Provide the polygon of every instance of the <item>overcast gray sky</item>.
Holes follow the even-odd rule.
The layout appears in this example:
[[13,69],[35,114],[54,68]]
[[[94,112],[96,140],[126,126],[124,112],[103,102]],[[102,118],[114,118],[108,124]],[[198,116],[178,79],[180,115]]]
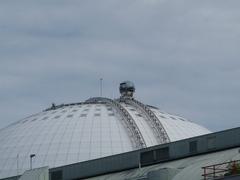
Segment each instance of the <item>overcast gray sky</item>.
[[53,101],[57,104],[83,101],[90,97],[99,96],[99,78],[103,77],[103,94],[108,97],[115,98],[119,97],[118,84],[124,80],[132,80],[136,86],[136,97],[145,103],[157,106],[161,109],[173,114],[181,115],[214,131],[240,126],[239,112],[240,102],[240,49],[240,0],[234,0],[97,0],[0,0],[0,128],[20,119],[49,107]]

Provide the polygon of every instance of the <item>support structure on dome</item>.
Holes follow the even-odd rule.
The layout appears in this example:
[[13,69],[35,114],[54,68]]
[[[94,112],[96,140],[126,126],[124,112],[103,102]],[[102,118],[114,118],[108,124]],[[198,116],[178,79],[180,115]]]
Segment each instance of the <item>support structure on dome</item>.
[[142,103],[138,101],[133,98],[133,94],[135,91],[135,86],[133,82],[129,81],[125,81],[121,83],[119,88],[121,96],[119,100],[121,102],[125,102],[126,104],[130,104],[140,110],[146,116],[148,123],[153,129],[155,136],[159,144],[167,143],[170,142],[170,139],[167,134],[166,131],[160,121],[157,117],[151,110],[149,107]]
[[108,104],[116,110],[121,116],[125,126],[126,126],[128,130],[129,136],[133,145],[134,145],[136,149],[145,148],[146,146],[145,140],[144,139],[135,121],[125,108],[118,102],[115,100],[113,100],[108,98],[98,97],[94,97],[96,98],[91,98],[86,101],[86,103],[104,103]]
[[150,126],[152,127],[156,138],[159,144],[167,143],[170,142],[170,139],[166,131],[160,121],[157,117],[152,111],[149,107],[139,101],[138,101],[133,98],[120,98],[120,101],[124,101],[125,103],[130,104],[140,110],[146,117]]

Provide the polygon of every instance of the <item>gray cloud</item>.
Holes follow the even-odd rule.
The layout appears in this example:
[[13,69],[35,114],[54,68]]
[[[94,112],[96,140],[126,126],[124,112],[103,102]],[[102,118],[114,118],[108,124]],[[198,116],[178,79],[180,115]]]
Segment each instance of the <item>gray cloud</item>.
[[33,1],[25,0],[21,1],[5,0],[0,2],[0,121],[1,128],[32,113],[38,112],[50,105],[51,102],[64,103],[82,101],[90,97],[99,95],[99,78],[104,77],[104,95],[110,97],[118,97],[118,83],[127,79],[135,82],[137,89],[136,96],[142,101],[159,107],[171,113],[181,115],[207,127],[214,131],[239,126],[238,114],[240,85],[238,79],[240,72],[239,50],[240,40],[240,13],[238,9],[240,2],[236,0],[231,0],[227,2],[223,0],[202,1],[178,0],[120,0],[106,0],[102,1],[84,0],[78,1],[74,0],[62,1],[51,0]]

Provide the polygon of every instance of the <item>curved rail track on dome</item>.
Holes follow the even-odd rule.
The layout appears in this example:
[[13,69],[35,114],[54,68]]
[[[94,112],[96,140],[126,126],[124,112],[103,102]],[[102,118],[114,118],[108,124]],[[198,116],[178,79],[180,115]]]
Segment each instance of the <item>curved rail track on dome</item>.
[[166,132],[166,131],[160,121],[150,108],[144,104],[139,101],[136,100],[132,98],[126,98],[122,97],[121,99],[120,97],[120,101],[124,101],[124,102],[133,106],[137,108],[142,112],[144,113],[149,123],[152,127],[154,131],[155,137],[156,137],[159,144],[167,143],[170,142],[170,139]]
[[97,98],[91,98],[85,101],[87,103],[97,103],[95,102],[105,103],[110,105],[116,109],[118,113],[122,116],[123,119],[125,124],[126,124],[128,128],[127,128],[130,132],[129,134],[132,144],[136,146],[134,147],[138,149],[141,148],[145,148],[146,146],[146,144],[140,130],[135,122],[135,121],[125,108],[119,103],[117,101],[107,98],[99,97],[95,97]]

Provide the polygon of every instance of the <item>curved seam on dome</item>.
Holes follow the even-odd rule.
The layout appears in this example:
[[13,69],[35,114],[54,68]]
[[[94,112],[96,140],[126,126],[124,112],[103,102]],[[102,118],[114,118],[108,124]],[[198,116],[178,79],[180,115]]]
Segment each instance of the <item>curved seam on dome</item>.
[[[81,156],[80,156],[82,144],[82,139],[84,132],[85,127],[87,122],[87,118],[84,118],[84,120],[82,124],[81,131],[80,132],[79,139],[81,139],[81,141],[78,142],[78,147],[77,160],[78,162],[82,161]],[[82,109],[81,113],[83,113],[84,109]]]
[[119,128],[120,124],[117,123],[119,122],[116,123],[119,135],[119,136],[121,147],[122,152],[124,152],[123,144],[122,135],[120,130],[120,126]]
[[74,125],[74,129],[73,129],[71,134],[70,143],[68,144],[70,144],[67,151],[66,161],[67,163],[71,161],[70,159],[69,161],[69,155],[70,155],[69,151],[70,153],[70,148],[72,144],[73,140],[73,136],[77,126],[78,122],[79,121],[75,120]]

